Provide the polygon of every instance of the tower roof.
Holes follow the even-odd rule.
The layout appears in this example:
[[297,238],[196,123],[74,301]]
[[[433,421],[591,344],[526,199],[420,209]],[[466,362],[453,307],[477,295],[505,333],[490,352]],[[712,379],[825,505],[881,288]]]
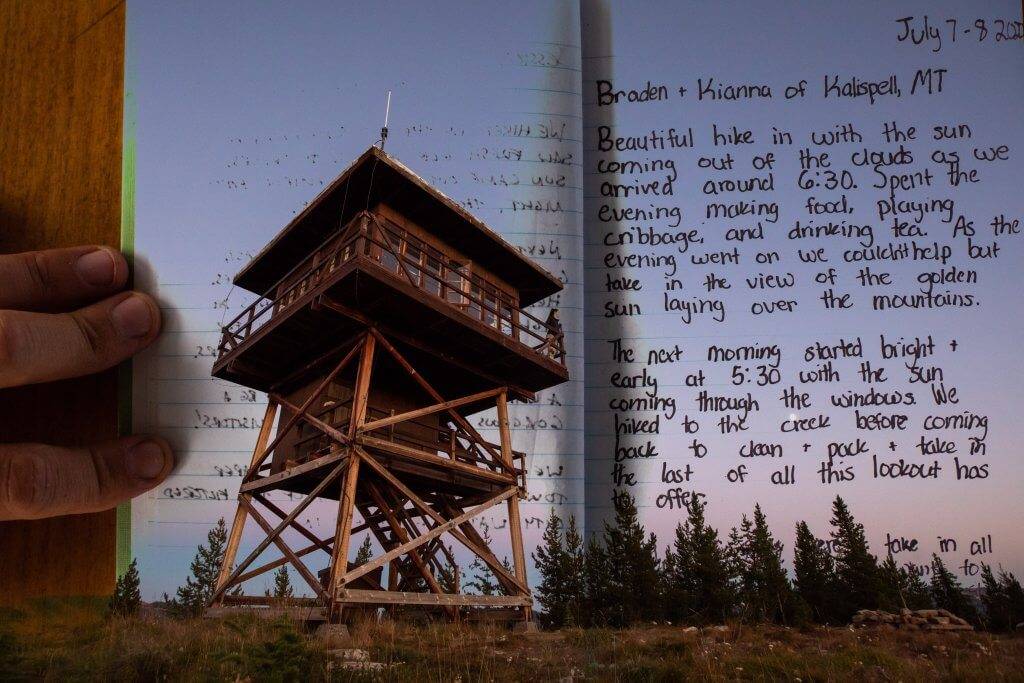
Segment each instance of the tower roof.
[[335,230],[344,225],[357,213],[380,202],[386,202],[444,241],[456,247],[470,258],[497,274],[520,291],[520,305],[527,306],[560,290],[563,286],[556,277],[536,264],[456,202],[433,187],[411,169],[372,145],[320,193],[234,277],[234,284],[257,294],[264,294],[297,264],[320,246]]

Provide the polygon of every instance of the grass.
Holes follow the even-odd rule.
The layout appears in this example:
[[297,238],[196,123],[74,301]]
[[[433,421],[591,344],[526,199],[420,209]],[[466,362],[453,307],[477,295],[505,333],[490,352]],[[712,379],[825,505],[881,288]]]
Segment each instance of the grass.
[[570,629],[521,637],[497,626],[417,625],[391,621],[356,625],[345,647],[365,649],[371,661],[389,665],[379,671],[355,671],[340,667],[319,638],[288,621],[269,622],[242,615],[224,620],[176,620],[157,615],[105,619],[102,600],[38,601],[0,614],[0,680],[67,681],[83,680],[254,681],[530,681],[534,683],[551,680],[624,681],[747,680],[766,681],[1024,681],[1024,635],[914,633],[836,628],[793,629],[735,624],[696,630],[667,626],[638,627],[626,630]]

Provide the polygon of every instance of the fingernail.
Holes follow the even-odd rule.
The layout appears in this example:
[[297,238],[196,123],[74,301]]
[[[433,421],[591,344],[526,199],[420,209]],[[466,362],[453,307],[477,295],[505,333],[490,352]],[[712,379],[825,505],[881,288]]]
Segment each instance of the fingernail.
[[155,441],[145,440],[134,445],[128,450],[126,466],[129,473],[138,480],[149,480],[158,476],[165,468],[167,457],[161,445]]
[[111,317],[115,328],[122,337],[129,338],[138,338],[146,336],[149,332],[153,324],[151,307],[141,296],[132,295],[114,307],[111,313]]
[[97,249],[78,258],[75,268],[79,276],[86,284],[96,287],[109,287],[113,285],[116,272],[116,265],[112,255],[107,249]]

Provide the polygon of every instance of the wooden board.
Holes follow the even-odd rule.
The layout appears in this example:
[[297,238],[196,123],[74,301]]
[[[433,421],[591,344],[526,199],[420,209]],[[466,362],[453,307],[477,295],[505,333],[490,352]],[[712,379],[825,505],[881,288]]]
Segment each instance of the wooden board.
[[[122,0],[4,0],[0,5],[0,163],[0,251],[9,252],[86,243],[118,245],[120,231],[121,153],[125,9]],[[37,521],[0,524],[0,602],[40,595],[97,595],[111,592],[115,573],[115,512]],[[117,436],[116,372],[111,371],[95,377],[0,392],[0,440],[9,441],[43,440],[63,444],[81,444]]]

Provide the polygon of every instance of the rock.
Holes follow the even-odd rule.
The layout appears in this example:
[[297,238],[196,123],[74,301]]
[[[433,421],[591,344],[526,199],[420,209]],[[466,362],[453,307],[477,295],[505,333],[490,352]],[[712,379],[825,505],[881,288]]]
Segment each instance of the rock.
[[369,654],[366,650],[355,648],[343,648],[339,649],[327,650],[328,655],[335,658],[348,661],[369,661]]
[[892,629],[942,631],[973,630],[973,626],[963,619],[945,610],[917,610],[901,609],[898,614],[891,613],[881,610],[859,610],[851,619],[852,624],[861,627],[870,627]]
[[316,636],[321,642],[325,649],[330,650],[335,650],[340,648],[345,644],[349,642],[350,634],[347,626],[343,624],[328,624],[326,623],[319,626],[316,630]]
[[343,661],[339,664],[339,668],[350,670],[365,671],[377,671],[389,668],[391,665],[380,662],[356,661]]

